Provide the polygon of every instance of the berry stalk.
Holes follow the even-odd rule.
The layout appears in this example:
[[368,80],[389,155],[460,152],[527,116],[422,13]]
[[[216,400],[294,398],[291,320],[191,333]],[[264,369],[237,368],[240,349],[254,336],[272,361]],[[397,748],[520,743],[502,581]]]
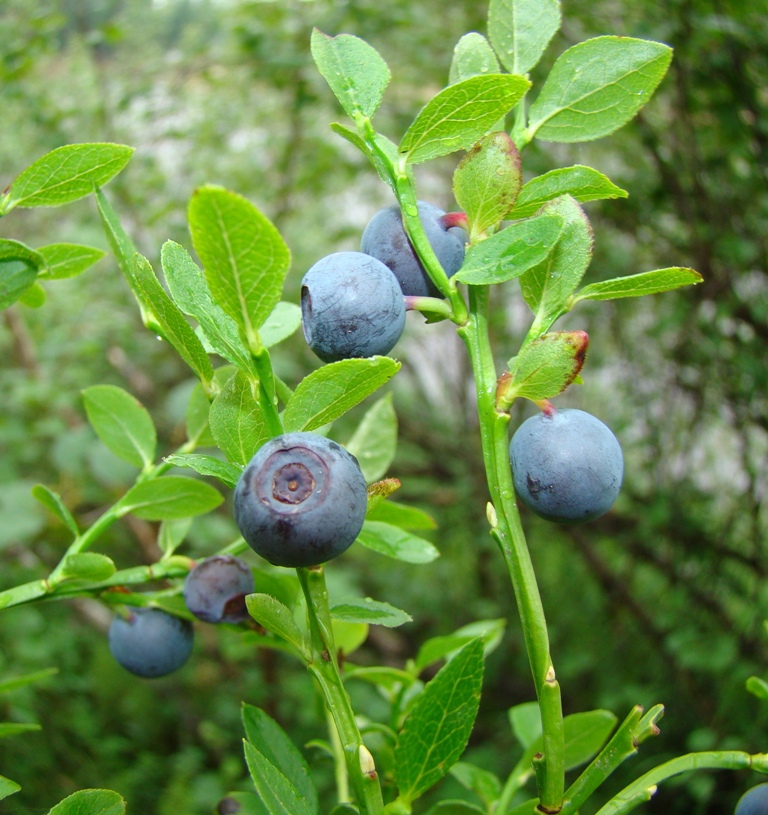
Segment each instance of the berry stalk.
[[351,703],[341,677],[333,632],[323,567],[297,568],[298,577],[306,600],[311,654],[308,670],[318,682],[327,708],[334,722],[342,747],[347,771],[361,815],[377,815],[383,810],[383,800],[379,779],[369,752],[364,744],[355,719]]
[[457,331],[467,346],[474,374],[483,453],[488,485],[493,505],[491,533],[503,556],[511,579],[541,713],[544,745],[544,754],[535,766],[541,811],[555,813],[562,807],[564,788],[564,741],[561,696],[550,653],[548,633],[543,606],[516,504],[508,453],[507,430],[510,414],[497,411],[495,401],[497,379],[488,330],[488,289],[484,286],[469,286],[469,320]]

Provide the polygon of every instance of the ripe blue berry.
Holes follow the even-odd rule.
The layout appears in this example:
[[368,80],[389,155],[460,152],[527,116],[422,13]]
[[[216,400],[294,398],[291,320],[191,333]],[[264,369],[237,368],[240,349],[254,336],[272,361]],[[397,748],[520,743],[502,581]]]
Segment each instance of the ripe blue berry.
[[244,538],[254,551],[275,566],[304,567],[321,564],[339,555],[353,543],[362,528],[367,508],[366,482],[356,458],[335,442],[316,434],[300,432],[281,435],[267,442],[254,456],[239,479],[234,496],[235,520]]
[[405,304],[401,290],[389,269],[376,259],[359,252],[338,252],[325,257],[312,266],[302,280],[301,291],[302,324],[306,340],[316,355],[325,362],[387,354],[400,339],[405,323]]
[[251,569],[241,560],[230,555],[216,555],[199,562],[187,576],[184,583],[183,594],[187,607],[197,618],[210,623],[239,623],[248,617],[245,601],[245,596],[254,592],[254,578]]
[[620,445],[610,429],[594,416],[581,410],[565,409],[549,414],[542,413],[528,419],[518,428],[510,444],[510,454],[515,490],[523,502],[536,514],[548,520],[562,523],[591,520],[609,511],[619,492],[623,475],[623,457]]
[[[405,232],[399,206],[395,205],[381,210],[375,214],[364,230],[361,240],[361,251],[382,261],[395,275],[404,295],[441,297],[440,293],[427,274]],[[467,238],[466,230],[456,226],[446,227],[440,219],[447,213],[428,203],[419,201],[418,212],[429,242],[446,273],[449,277],[456,273],[463,263]]]
[[108,637],[110,651],[117,662],[133,674],[145,678],[154,678],[166,675],[180,668],[190,656],[193,645],[193,627],[190,622],[155,608],[137,607],[129,609],[130,614],[127,619],[119,615],[115,616],[110,626]]
[[742,796],[737,803],[735,811],[735,815],[768,815],[768,783],[762,783],[753,787]]

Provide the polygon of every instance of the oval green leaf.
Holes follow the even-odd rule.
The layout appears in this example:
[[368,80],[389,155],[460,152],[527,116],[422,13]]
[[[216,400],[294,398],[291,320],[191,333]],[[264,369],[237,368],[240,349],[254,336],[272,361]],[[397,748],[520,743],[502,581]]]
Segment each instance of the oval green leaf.
[[45,262],[45,269],[41,275],[47,279],[61,279],[70,278],[78,275],[89,268],[105,255],[103,250],[88,246],[68,243],[57,243],[41,247],[39,251]]
[[361,117],[371,118],[379,106],[391,77],[387,64],[378,52],[361,38],[346,34],[331,37],[314,28],[311,37],[311,52],[316,65],[347,114],[352,118]]
[[501,118],[514,108],[531,84],[523,77],[504,74],[486,75],[469,78],[448,87],[441,91],[422,109],[406,132],[399,146],[399,153],[406,155],[406,161],[413,164],[425,161],[463,149],[468,149],[484,135],[494,129]]
[[124,145],[107,143],[87,143],[62,146],[46,154],[21,173],[11,185],[4,208],[5,213],[14,207],[58,206],[81,198],[94,192],[96,187],[104,185],[125,167],[133,152],[133,148]]
[[494,132],[482,138],[464,157],[456,168],[453,178],[453,191],[460,208],[466,213],[470,228],[470,243],[474,243],[477,237],[490,227],[499,223],[512,208],[521,188],[522,178],[520,156],[514,143],[506,132]]
[[220,187],[204,186],[195,191],[189,206],[189,220],[194,246],[203,263],[205,276],[214,299],[244,332],[249,341],[256,341],[257,332],[279,301],[283,285],[290,263],[290,252],[279,232],[269,219],[244,197]]
[[556,169],[534,178],[524,184],[514,207],[506,216],[511,219],[518,219],[527,217],[538,211],[545,203],[564,195],[569,195],[582,204],[594,200],[624,198],[628,197],[628,193],[610,181],[606,176],[590,167],[582,165],[575,165],[570,167]]
[[391,628],[399,626],[412,621],[412,617],[404,611],[384,602],[374,600],[370,598],[355,598],[338,601],[331,608],[331,615],[334,619],[352,623],[359,623],[371,625],[380,625]]
[[666,73],[672,57],[672,49],[662,43],[619,36],[605,36],[591,39],[571,47],[557,59],[529,113],[528,137],[555,142],[584,142],[610,134],[628,122],[647,102]]
[[49,811],[48,815],[124,815],[126,804],[124,800],[118,793],[108,790],[91,789],[78,791],[67,797]]
[[468,249],[462,267],[454,278],[461,283],[484,285],[504,282],[518,277],[544,261],[550,254],[560,238],[564,225],[563,217],[557,212],[544,212],[538,216],[512,224]]
[[399,736],[395,751],[395,776],[401,799],[410,803],[429,789],[443,777],[464,751],[473,727],[479,705],[484,663],[483,640],[478,638],[465,645],[437,674],[427,685],[414,704]]
[[137,399],[119,387],[108,385],[96,385],[83,391],[84,403],[89,422],[96,433],[109,450],[120,458],[138,467],[149,467],[154,460],[156,444],[156,431],[149,413]]
[[316,429],[336,419],[358,404],[391,379],[402,365],[391,357],[377,356],[369,358],[342,360],[325,365],[305,377],[297,387],[285,408],[283,421],[286,432],[309,431]]
[[242,371],[238,371],[226,383],[211,405],[209,413],[209,423],[212,434],[217,444],[232,464],[245,466],[250,460],[260,446],[270,438],[269,430],[259,405],[253,394],[250,380]]
[[142,519],[158,521],[192,517],[210,512],[222,503],[223,497],[215,488],[199,480],[182,476],[169,475],[137,483],[128,491],[116,505],[117,515],[121,517],[129,512]]
[[439,551],[429,541],[411,534],[391,524],[379,521],[366,521],[356,541],[363,546],[391,558],[414,564],[422,564],[430,562],[439,556]]
[[560,27],[561,17],[559,0],[491,0],[488,13],[488,30],[490,40],[504,67],[513,74],[526,74],[538,63],[548,44]]
[[471,32],[461,37],[454,50],[449,76],[449,83],[453,84],[477,75],[490,74],[498,74],[502,72],[498,61],[487,39],[482,35],[476,32]]

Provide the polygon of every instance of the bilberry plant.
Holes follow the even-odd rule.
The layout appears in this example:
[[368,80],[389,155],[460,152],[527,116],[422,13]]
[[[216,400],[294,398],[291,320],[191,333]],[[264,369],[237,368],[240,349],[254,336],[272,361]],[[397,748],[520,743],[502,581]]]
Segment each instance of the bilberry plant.
[[[663,706],[633,707],[621,722],[608,710],[585,711],[565,717],[542,604],[515,497],[552,521],[588,520],[610,510],[621,482],[623,463],[619,444],[608,428],[589,414],[554,406],[553,401],[582,376],[589,340],[583,330],[552,330],[582,302],[656,294],[700,282],[691,268],[671,267],[582,284],[592,256],[593,234],[583,203],[628,195],[604,175],[586,166],[557,168],[523,182],[521,156],[532,141],[568,143],[604,138],[625,124],[649,101],[671,62],[671,49],[661,43],[621,36],[598,36],[560,52],[544,82],[533,88],[530,77],[562,22],[558,0],[491,0],[487,38],[476,32],[459,40],[446,86],[427,102],[396,141],[378,130],[374,120],[392,75],[383,57],[361,38],[313,31],[310,46],[315,63],[350,121],[332,129],[364,154],[397,203],[363,236],[363,252],[344,252],[321,259],[304,276],[301,306],[281,300],[291,253],[270,219],[240,194],[209,184],[196,190],[188,207],[191,247],[168,241],[159,252],[165,287],[148,259],[139,254],[102,188],[129,161],[131,148],[110,143],[60,147],[23,171],[0,198],[0,217],[19,207],[56,206],[94,193],[101,223],[147,328],[173,346],[198,381],[190,400],[186,440],[172,453],[158,457],[156,428],[149,413],[133,396],[112,384],[84,390],[86,416],[105,447],[140,471],[133,485],[84,530],[60,495],[40,484],[33,493],[67,528],[72,542],[50,574],[0,592],[0,608],[79,597],[93,597],[117,610],[108,643],[117,661],[141,676],[162,675],[184,663],[192,647],[192,613],[205,617],[196,585],[204,566],[177,552],[193,519],[219,507],[231,492],[241,536],[211,558],[240,557],[254,550],[271,564],[295,568],[295,592],[251,591],[250,580],[232,585],[263,634],[259,644],[290,653],[307,666],[327,711],[339,803],[321,801],[302,754],[278,724],[257,707],[244,705],[245,758],[255,791],[231,793],[220,809],[301,815],[408,815],[452,768],[484,805],[438,799],[427,814],[537,815],[586,811],[623,815],[650,799],[664,781],[680,773],[709,768],[768,770],[768,755],[732,750],[687,754],[657,765],[611,796],[601,785],[657,733]],[[394,626],[410,621],[407,613],[375,598],[330,599],[324,570],[356,543],[362,558],[392,557],[418,567],[439,555],[433,544],[412,531],[430,518],[391,499],[399,480],[384,477],[393,457],[394,421],[388,396],[374,402],[345,446],[336,440],[335,421],[383,387],[401,367],[389,354],[402,332],[406,309],[454,324],[472,365],[488,498],[485,517],[513,591],[532,680],[533,723],[520,739],[525,755],[504,777],[459,761],[471,735],[482,689],[484,658],[503,633],[495,621],[483,621],[429,642],[405,666],[355,667],[337,636],[339,622]],[[36,248],[5,238],[0,241],[0,305],[41,304],[48,281],[80,272],[101,254],[98,250],[59,244]],[[92,549],[112,525],[128,515],[159,524],[160,560],[150,565],[124,567]],[[517,349],[492,348],[489,327],[490,288],[515,286],[530,312],[529,328]],[[419,202],[415,170],[425,162],[462,152],[452,180],[458,212],[447,216]],[[325,364],[291,385],[274,370],[270,350],[303,323],[307,342]],[[345,684],[357,678],[374,683],[388,706],[387,719],[363,731]],[[93,790],[67,798],[57,813],[124,812],[118,793]],[[410,288],[396,262],[378,251],[397,232],[397,251],[412,255],[426,288]],[[511,407],[522,398],[541,411],[510,435]],[[227,581],[209,616],[226,620],[231,596]],[[755,812],[758,786],[738,803],[738,815]],[[16,792],[19,786],[0,778],[0,796]],[[420,674],[443,660],[445,664],[424,684]],[[384,736],[386,747],[377,751],[372,733]]]

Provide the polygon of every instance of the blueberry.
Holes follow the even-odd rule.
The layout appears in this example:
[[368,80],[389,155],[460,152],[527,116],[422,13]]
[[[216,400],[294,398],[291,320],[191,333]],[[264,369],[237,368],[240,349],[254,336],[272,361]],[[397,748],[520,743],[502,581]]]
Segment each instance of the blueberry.
[[352,544],[361,530],[367,509],[366,482],[356,458],[335,442],[316,434],[297,432],[277,436],[262,446],[246,467],[236,486],[234,501],[235,520],[244,538],[254,551],[273,565],[295,567],[315,566],[338,556]]
[[768,783],[762,783],[753,787],[742,796],[737,803],[735,811],[735,815],[768,815]]
[[548,520],[562,523],[594,519],[608,511],[619,493],[623,475],[623,458],[620,445],[610,429],[591,414],[575,409],[565,409],[549,414],[542,413],[526,420],[515,433],[510,444],[510,454],[515,490],[523,502],[536,514]]
[[216,555],[199,562],[187,576],[184,583],[183,594],[187,607],[197,618],[210,623],[239,623],[248,617],[245,601],[245,596],[254,592],[254,578],[251,569],[242,560],[230,555]]
[[[399,206],[395,205],[381,210],[375,214],[364,230],[361,241],[361,251],[382,261],[395,274],[404,295],[441,297],[440,293],[427,274],[405,232]],[[418,211],[428,239],[440,263],[449,277],[456,273],[463,264],[467,234],[463,228],[454,226],[447,229],[440,219],[445,215],[444,211],[428,203],[419,201]]]
[[190,622],[155,608],[137,607],[129,609],[129,617],[115,616],[110,626],[108,638],[110,651],[119,664],[135,675],[145,678],[154,678],[166,675],[180,668],[190,656],[193,645],[193,627]]
[[301,303],[303,331],[308,344],[319,358],[327,362],[351,358],[386,354],[394,347],[401,335],[405,324],[405,304],[402,293],[393,275],[386,266],[374,258],[360,252],[338,252],[325,257],[312,266],[303,278],[301,286]]

